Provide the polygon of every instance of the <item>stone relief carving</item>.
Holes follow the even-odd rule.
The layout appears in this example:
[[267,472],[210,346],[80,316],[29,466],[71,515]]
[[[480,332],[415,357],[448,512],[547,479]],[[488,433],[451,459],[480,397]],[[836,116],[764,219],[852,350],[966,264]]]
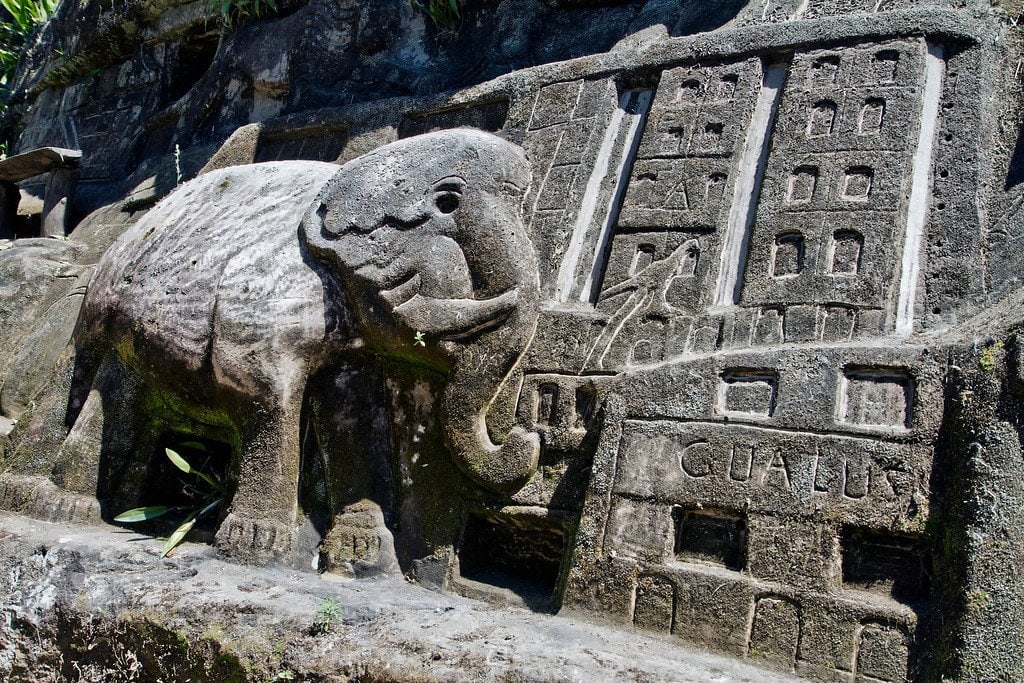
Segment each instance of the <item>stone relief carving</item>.
[[[305,156],[309,161],[212,171],[177,191],[140,221],[100,262],[77,333],[77,362],[50,397],[70,391],[71,405],[26,410],[0,491],[3,506],[19,508],[11,473],[41,475],[89,504],[141,489],[142,462],[164,432],[185,432],[231,445],[238,489],[218,543],[238,558],[262,560],[323,548],[328,572],[350,564],[401,570],[425,583],[500,600],[527,584],[521,603],[549,610],[561,603],[820,680],[906,680],[946,666],[935,643],[972,642],[958,657],[985,651],[986,603],[958,613],[964,595],[1010,595],[1001,580],[967,570],[1009,556],[966,540],[1003,531],[998,515],[1019,515],[1019,449],[980,443],[991,425],[1020,440],[999,410],[1016,415],[1020,386],[1015,329],[1021,295],[992,304],[1018,284],[1019,195],[1008,219],[988,220],[1005,196],[985,177],[998,154],[986,136],[993,42],[979,15],[951,9],[788,0],[743,16],[785,25],[731,27],[711,36],[630,43],[634,48],[529,70],[441,96],[305,112],[239,127],[209,164]],[[312,545],[304,530],[304,476],[331,501]],[[502,135],[458,130],[393,141],[414,133],[470,125]],[[51,448],[33,437],[67,431]],[[994,308],[982,322],[962,323],[985,307]],[[312,160],[353,159],[340,168]]]
[[98,265],[86,295],[75,339],[77,358],[69,415],[70,430],[60,450],[58,471],[97,461],[96,449],[110,451],[111,432],[122,433],[121,457],[152,445],[158,412],[178,414],[213,428],[238,449],[237,490],[217,535],[220,547],[251,561],[286,556],[294,550],[303,402],[308,380],[338,355],[376,354],[408,360],[447,375],[441,406],[444,440],[457,464],[483,486],[499,490],[522,485],[535,471],[539,450],[538,435],[514,426],[497,445],[488,434],[487,415],[532,337],[537,320],[538,278],[533,248],[517,214],[530,167],[521,149],[492,135],[474,131],[450,131],[414,137],[382,147],[341,167],[315,162],[286,162],[231,168],[206,174],[180,188],[117,240]]

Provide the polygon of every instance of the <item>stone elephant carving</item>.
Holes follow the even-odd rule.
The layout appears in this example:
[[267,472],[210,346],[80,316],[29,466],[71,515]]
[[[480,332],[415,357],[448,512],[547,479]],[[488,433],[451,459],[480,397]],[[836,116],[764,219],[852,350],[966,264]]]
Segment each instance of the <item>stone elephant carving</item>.
[[203,175],[176,190],[116,241],[99,264],[88,289],[74,338],[79,359],[69,411],[73,422],[57,460],[91,462],[99,443],[120,440],[139,451],[159,411],[164,422],[178,414],[226,433],[237,454],[238,483],[229,512],[216,534],[219,547],[246,560],[261,561],[290,553],[296,525],[303,397],[309,378],[339,354],[383,354],[447,372],[441,407],[444,442],[460,468],[482,486],[506,492],[524,484],[537,468],[539,436],[516,427],[497,445],[488,434],[487,414],[533,337],[538,313],[538,272],[532,245],[519,218],[521,198],[530,177],[528,162],[519,147],[482,131],[458,130],[423,135],[389,144],[342,166],[312,162],[280,162],[228,168]]

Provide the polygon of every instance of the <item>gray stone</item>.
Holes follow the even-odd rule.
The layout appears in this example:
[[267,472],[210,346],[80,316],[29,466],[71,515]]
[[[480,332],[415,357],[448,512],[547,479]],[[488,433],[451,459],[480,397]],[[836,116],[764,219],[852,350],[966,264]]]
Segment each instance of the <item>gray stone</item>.
[[3,440],[0,505],[55,522],[107,520],[128,507],[188,501],[162,449],[198,439],[232,500],[197,533],[234,557],[360,577],[401,572],[434,588],[542,611],[569,610],[664,637],[665,649],[692,644],[821,681],[1014,680],[1024,677],[1024,585],[1016,570],[1024,544],[1019,419],[1024,152],[1016,13],[980,0],[722,2],[561,0],[461,3],[462,20],[442,28],[407,2],[310,1],[216,35],[195,6],[67,4],[27,51],[11,110],[25,125],[17,149],[80,144],[85,152],[68,219],[77,226],[68,241],[17,241],[0,252],[1,414],[13,425]]

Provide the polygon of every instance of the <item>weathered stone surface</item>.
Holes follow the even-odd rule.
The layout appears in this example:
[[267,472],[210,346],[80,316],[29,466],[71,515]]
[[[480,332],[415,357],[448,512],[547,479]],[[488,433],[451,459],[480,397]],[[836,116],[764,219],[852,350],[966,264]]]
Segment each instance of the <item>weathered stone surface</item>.
[[687,647],[666,648],[664,641],[572,618],[540,615],[521,610],[498,609],[475,600],[440,594],[395,578],[355,581],[322,580],[302,573],[237,566],[220,561],[204,546],[187,543],[164,561],[157,560],[158,543],[122,532],[47,524],[4,516],[4,539],[0,552],[2,611],[5,624],[0,645],[0,674],[10,681],[141,681],[154,680],[227,681],[306,680],[450,681],[455,680],[505,681],[596,680],[614,679],[778,683],[797,679]]
[[[136,504],[161,504],[180,485],[160,452],[177,441],[204,439],[234,496],[219,547],[256,560],[281,551],[306,567],[360,576],[399,569],[427,585],[543,610],[567,607],[821,681],[1016,680],[1024,676],[1019,578],[1021,439],[1018,433],[1023,177],[1019,16],[979,0],[725,2],[513,0],[465,5],[462,23],[443,32],[403,1],[327,3],[313,0],[216,37],[195,6],[65,6],[31,51],[15,87],[28,108],[20,147],[81,144],[86,158],[71,215],[100,207],[54,250],[72,274],[15,246],[0,253],[10,292],[32,291],[30,306],[9,305],[0,413],[16,423],[4,443],[3,506],[46,518],[95,520]],[[77,356],[65,352],[85,277],[115,235],[137,220],[97,270],[79,326]],[[48,51],[62,37],[97,72],[85,79]],[[166,241],[147,229],[177,224]],[[118,57],[103,45],[132,45]]]

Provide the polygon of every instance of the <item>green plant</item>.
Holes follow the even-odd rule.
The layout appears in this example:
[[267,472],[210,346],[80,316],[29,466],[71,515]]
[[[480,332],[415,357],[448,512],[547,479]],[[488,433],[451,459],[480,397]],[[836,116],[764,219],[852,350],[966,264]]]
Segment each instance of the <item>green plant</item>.
[[979,355],[978,364],[982,371],[991,372],[996,368],[999,358],[999,353],[1003,350],[1004,346],[1003,342],[999,341],[992,344],[984,348]]
[[[187,483],[184,493],[195,502],[195,506],[150,506],[131,509],[116,516],[113,521],[128,523],[136,523],[157,518],[171,512],[189,510],[184,520],[165,541],[160,557],[166,557],[175,547],[181,543],[199,520],[213,511],[223,502],[225,495],[225,488],[216,478],[194,467],[176,451],[165,447],[165,453],[169,460],[182,472],[195,476],[201,484],[200,488]],[[205,447],[197,442],[188,442],[180,445],[205,452]]]
[[275,0],[208,0],[210,9],[218,15],[219,22],[224,28],[228,29],[247,20],[263,17],[273,12],[277,12],[277,6]]
[[9,85],[17,68],[21,53],[27,40],[38,26],[48,21],[57,6],[57,0],[0,0],[0,4],[12,20],[0,22],[0,84]]
[[342,619],[342,613],[341,606],[337,601],[330,597],[326,597],[319,602],[311,632],[316,635],[323,634],[330,630],[333,625]]
[[458,0],[409,0],[410,6],[426,15],[436,27],[448,31],[454,30],[461,20],[461,12]]

